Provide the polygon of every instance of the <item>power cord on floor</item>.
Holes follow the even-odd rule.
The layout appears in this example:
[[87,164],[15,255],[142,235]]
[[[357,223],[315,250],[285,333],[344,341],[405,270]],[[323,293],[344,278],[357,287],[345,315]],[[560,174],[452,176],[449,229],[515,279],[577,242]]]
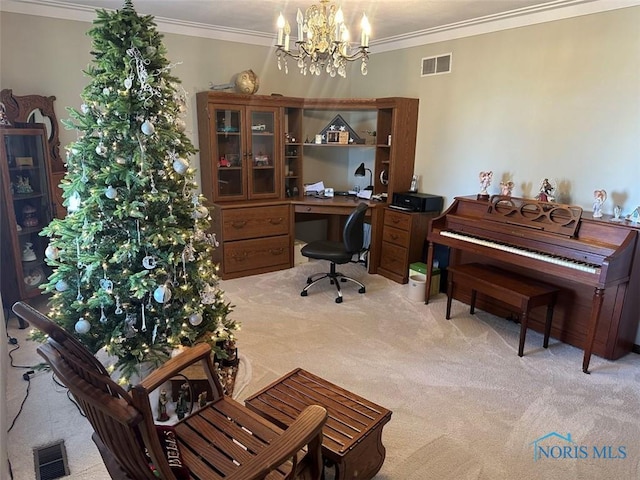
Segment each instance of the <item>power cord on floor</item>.
[[[14,427],[23,410],[25,404],[29,396],[31,385],[31,376],[35,374],[35,369],[39,368],[37,366],[15,365],[12,353],[21,348],[17,338],[10,336],[7,331],[6,335],[9,344],[15,346],[8,353],[10,360],[10,365],[14,368],[27,369],[27,371],[22,374],[22,378],[27,382],[27,386],[25,394],[18,411],[14,417],[7,431],[8,434]],[[12,466],[9,458],[7,458],[8,468],[10,479],[13,480],[14,478],[12,470]]]

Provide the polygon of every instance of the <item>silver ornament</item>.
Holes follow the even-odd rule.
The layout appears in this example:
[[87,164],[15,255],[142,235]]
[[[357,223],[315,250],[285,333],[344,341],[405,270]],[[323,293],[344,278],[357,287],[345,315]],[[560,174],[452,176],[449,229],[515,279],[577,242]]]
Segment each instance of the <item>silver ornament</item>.
[[196,326],[201,324],[203,320],[202,314],[198,312],[189,316],[189,321],[191,325]]
[[87,320],[83,318],[79,318],[74,327],[76,332],[80,334],[84,334],[88,333],[91,327],[91,325]]
[[177,173],[182,175],[186,173],[188,169],[189,165],[188,161],[184,159],[181,158],[177,158],[173,163],[173,168]]
[[48,245],[45,250],[45,256],[50,260],[55,260],[59,258],[59,249],[56,247],[52,245]]
[[142,263],[144,268],[150,270],[156,268],[157,264],[157,261],[155,257],[150,255],[148,255],[143,258]]
[[117,189],[110,185],[106,188],[105,192],[105,196],[110,199],[115,199],[117,196]]
[[153,134],[155,132],[155,128],[153,124],[148,120],[147,120],[141,125],[141,130],[144,134],[148,136]]
[[165,303],[169,301],[172,295],[172,293],[168,286],[164,285],[160,285],[155,290],[153,295],[155,300],[159,303]]
[[55,287],[56,291],[61,292],[65,291],[68,289],[68,285],[65,281],[61,279],[56,282]]
[[105,156],[107,152],[107,148],[106,147],[103,143],[99,143],[95,150],[98,155]]

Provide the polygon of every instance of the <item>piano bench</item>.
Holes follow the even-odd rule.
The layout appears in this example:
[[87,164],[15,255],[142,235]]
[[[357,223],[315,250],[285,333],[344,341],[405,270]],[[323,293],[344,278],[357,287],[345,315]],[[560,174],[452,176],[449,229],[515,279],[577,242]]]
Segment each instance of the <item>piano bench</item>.
[[476,296],[478,292],[501,301],[518,310],[521,325],[518,355],[522,358],[524,348],[528,319],[530,310],[536,307],[546,305],[547,309],[544,336],[543,347],[548,349],[548,344],[554,307],[558,292],[556,287],[493,266],[474,263],[449,266],[447,271],[448,275],[446,319],[450,319],[451,304],[454,284],[471,289],[471,296],[470,313],[474,315]]

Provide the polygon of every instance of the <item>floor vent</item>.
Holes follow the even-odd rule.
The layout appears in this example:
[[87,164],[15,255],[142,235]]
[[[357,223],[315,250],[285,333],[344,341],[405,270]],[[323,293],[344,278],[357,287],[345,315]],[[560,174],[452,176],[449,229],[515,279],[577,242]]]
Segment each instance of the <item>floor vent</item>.
[[50,445],[34,449],[34,456],[36,471],[36,480],[51,480],[60,478],[69,475],[69,471],[66,451],[63,440]]
[[452,55],[453,54],[449,53],[431,57],[422,58],[422,63],[421,76],[426,76],[442,74],[451,72]]

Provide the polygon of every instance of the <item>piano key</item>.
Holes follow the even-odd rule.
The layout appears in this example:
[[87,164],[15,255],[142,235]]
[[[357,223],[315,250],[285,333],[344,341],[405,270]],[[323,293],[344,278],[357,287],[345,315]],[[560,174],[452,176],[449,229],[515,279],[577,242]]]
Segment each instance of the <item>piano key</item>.
[[551,263],[566,267],[572,269],[585,272],[592,274],[600,274],[600,266],[575,261],[571,259],[554,256],[505,244],[455,232],[443,230],[439,234],[445,237],[453,238],[458,240],[475,244],[530,258],[536,259],[544,262]]

